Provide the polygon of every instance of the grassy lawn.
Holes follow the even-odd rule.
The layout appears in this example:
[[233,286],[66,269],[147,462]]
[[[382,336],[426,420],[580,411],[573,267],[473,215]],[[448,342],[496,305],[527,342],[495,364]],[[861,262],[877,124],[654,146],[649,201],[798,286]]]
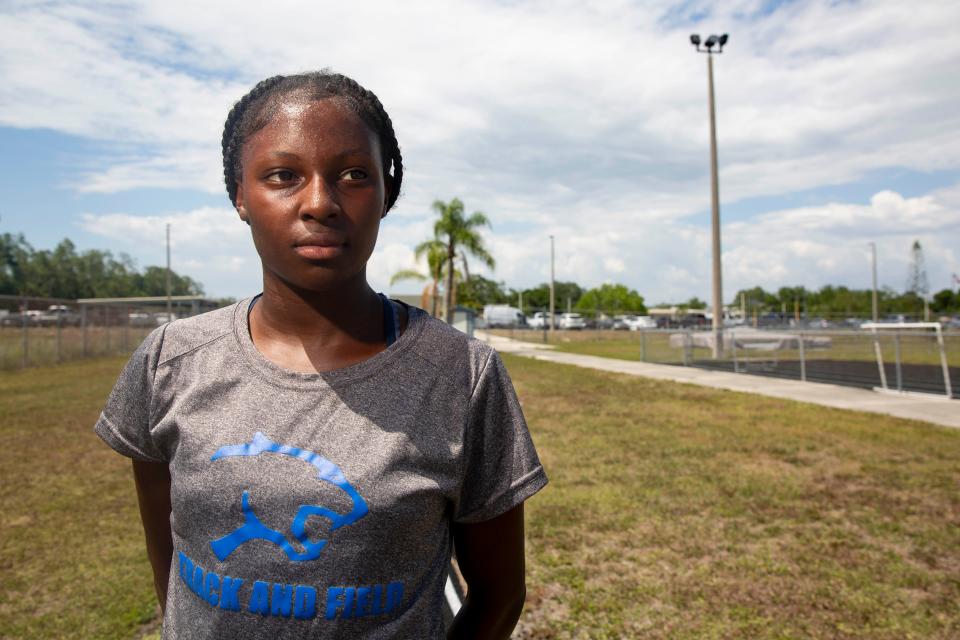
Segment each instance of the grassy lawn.
[[[910,422],[728,392],[632,378],[505,356],[552,484],[528,504],[528,604],[517,636],[525,638],[956,638],[960,633],[960,432]],[[0,374],[0,431],[7,444],[0,453],[2,509],[0,517],[0,638],[133,639],[156,612],[128,462],[98,442],[91,427],[124,360],[106,359]]]
[[529,597],[521,638],[956,638],[960,633],[960,432],[902,420],[716,390],[601,373],[506,356],[552,485],[528,504]]
[[0,588],[0,638],[59,638],[108,639],[133,637],[140,624],[154,617],[155,599],[144,549],[129,462],[100,443],[91,428],[126,358],[87,361],[0,374],[0,436],[5,444],[0,450],[0,566],[3,578]]

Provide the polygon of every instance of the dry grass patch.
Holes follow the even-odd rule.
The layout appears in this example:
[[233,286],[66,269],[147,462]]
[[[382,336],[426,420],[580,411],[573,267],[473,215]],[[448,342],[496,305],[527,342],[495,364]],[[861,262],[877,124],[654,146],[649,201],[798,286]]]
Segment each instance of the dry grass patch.
[[155,616],[155,598],[143,544],[129,463],[98,441],[91,429],[123,363],[123,358],[92,361],[0,374],[0,434],[6,446],[0,449],[0,570],[4,576],[0,589],[0,638],[131,638],[139,625]]
[[[912,422],[703,388],[639,379],[505,356],[552,484],[528,504],[529,597],[518,638],[960,638],[960,432]],[[0,434],[7,446],[0,450],[0,638],[155,638],[155,600],[143,546],[128,462],[98,442],[91,428],[123,362],[120,358],[0,374]]]
[[903,420],[835,410],[781,400],[604,373],[505,356],[552,484],[528,505],[530,600],[519,635],[526,638],[951,638],[960,635],[960,432]]

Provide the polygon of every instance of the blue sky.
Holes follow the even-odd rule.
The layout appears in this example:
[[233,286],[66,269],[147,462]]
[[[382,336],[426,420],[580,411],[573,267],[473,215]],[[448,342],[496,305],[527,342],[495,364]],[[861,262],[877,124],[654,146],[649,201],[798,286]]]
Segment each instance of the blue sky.
[[253,83],[271,74],[328,66],[352,76],[377,93],[393,118],[407,165],[402,199],[384,222],[368,275],[376,289],[415,292],[415,281],[389,287],[389,274],[416,266],[411,248],[430,233],[432,200],[459,197],[494,222],[486,237],[499,266],[492,276],[512,287],[534,286],[548,278],[548,235],[557,238],[558,277],[590,286],[612,281],[635,287],[650,302],[709,297],[709,173],[705,59],[688,44],[689,33],[730,33],[730,44],[716,61],[725,297],[742,287],[839,284],[869,287],[869,241],[879,246],[881,284],[902,289],[914,239],[924,246],[931,289],[945,288],[960,267],[960,84],[955,81],[960,61],[960,5],[952,2],[696,2],[410,2],[183,3],[7,2],[0,13],[0,232],[23,233],[34,246],[48,249],[67,236],[79,246],[129,253],[142,266],[163,263],[164,225],[173,224],[173,267],[201,281],[211,296],[242,296],[259,290],[259,265],[246,229],[231,211],[220,178],[219,137],[227,110]]

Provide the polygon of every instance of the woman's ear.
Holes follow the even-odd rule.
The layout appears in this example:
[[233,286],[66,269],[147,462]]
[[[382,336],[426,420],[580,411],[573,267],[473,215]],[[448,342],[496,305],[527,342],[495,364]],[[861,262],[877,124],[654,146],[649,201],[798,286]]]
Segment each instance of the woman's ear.
[[242,184],[237,180],[237,186],[235,203],[235,207],[241,220],[246,222],[249,226],[250,222],[248,214],[244,204]]

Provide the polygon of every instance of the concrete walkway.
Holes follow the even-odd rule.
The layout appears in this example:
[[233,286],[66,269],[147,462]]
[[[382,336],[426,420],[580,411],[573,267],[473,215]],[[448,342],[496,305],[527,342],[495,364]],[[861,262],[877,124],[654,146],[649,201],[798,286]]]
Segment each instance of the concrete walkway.
[[804,382],[752,375],[713,371],[698,368],[637,362],[555,351],[551,345],[523,342],[478,331],[475,335],[501,352],[511,353],[540,360],[644,377],[686,383],[788,399],[836,408],[871,412],[927,422],[948,427],[960,428],[960,401],[917,394],[901,394],[894,392],[881,392],[822,383]]

